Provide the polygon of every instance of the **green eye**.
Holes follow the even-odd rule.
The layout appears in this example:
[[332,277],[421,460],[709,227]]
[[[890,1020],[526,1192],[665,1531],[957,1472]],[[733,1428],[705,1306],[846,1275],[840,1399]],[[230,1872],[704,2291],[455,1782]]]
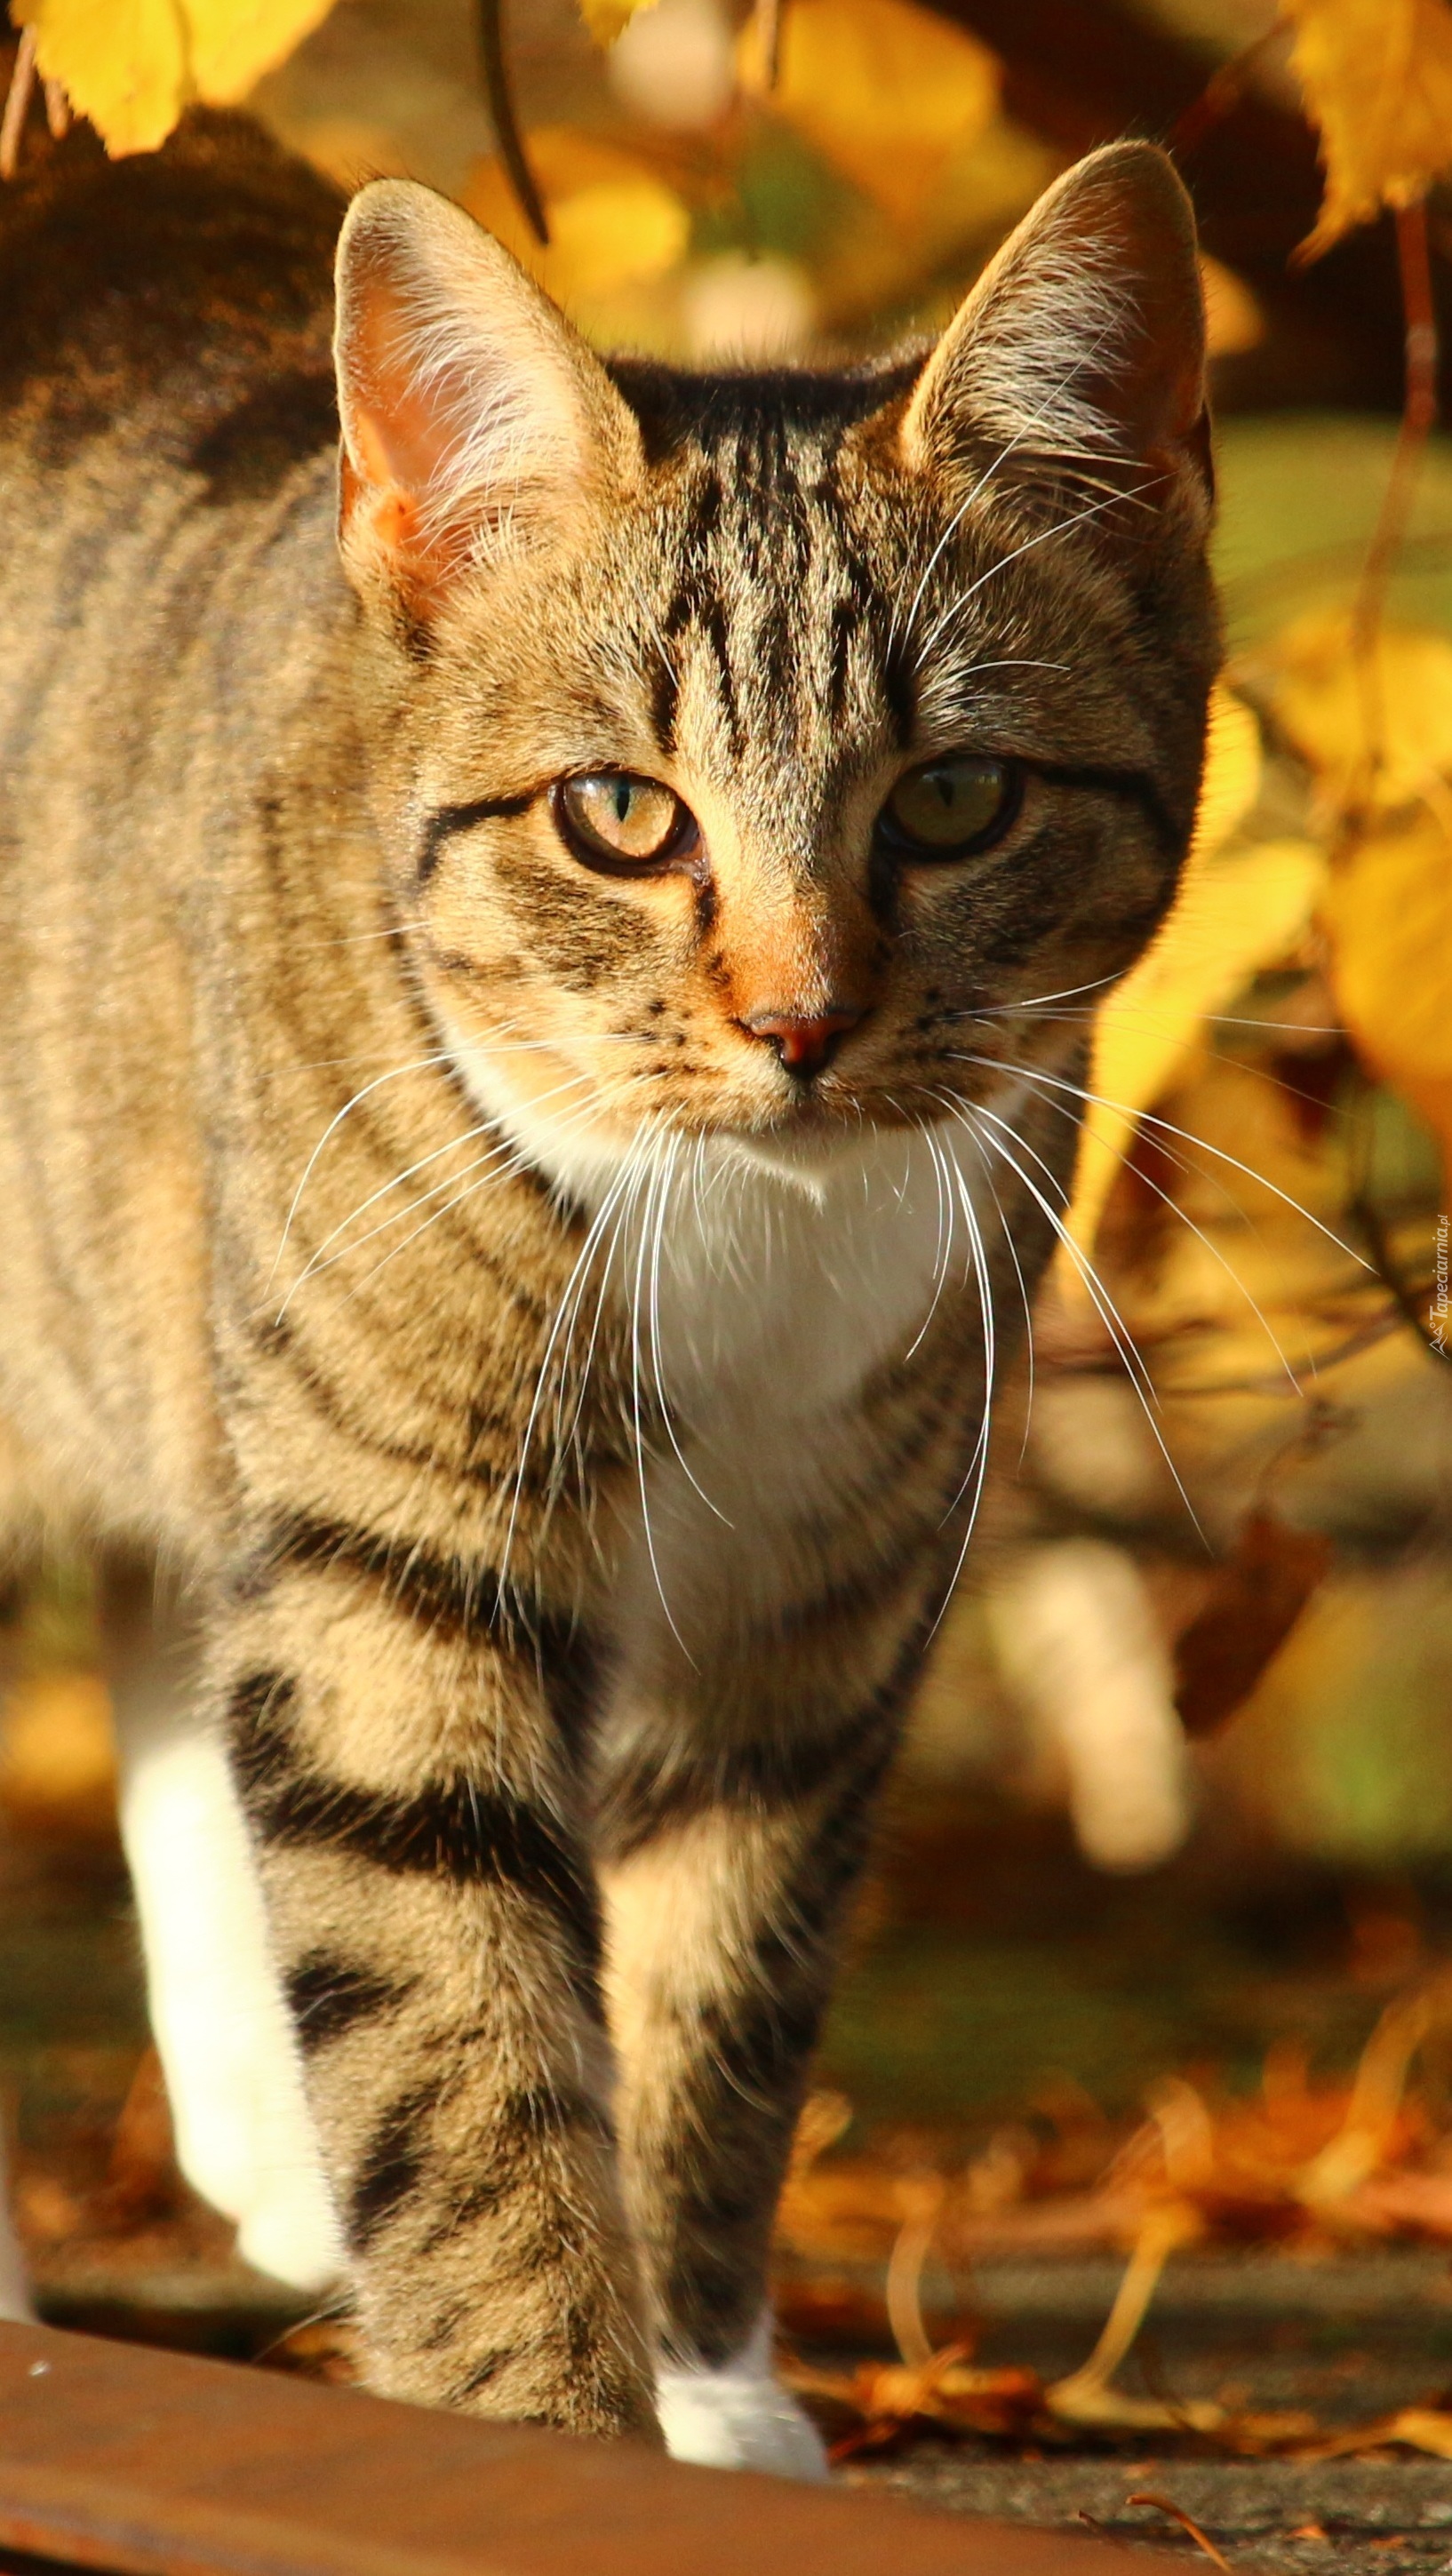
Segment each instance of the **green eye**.
[[674,792],[660,782],[633,773],[605,772],[562,779],[553,792],[552,803],[557,827],[574,854],[588,864],[630,872],[675,863],[695,847],[700,838],[694,817]]
[[879,821],[884,838],[907,854],[927,858],[951,859],[989,846],[1006,832],[1017,814],[1022,794],[1021,776],[1015,764],[995,759],[964,756],[926,764],[903,777],[890,794]]

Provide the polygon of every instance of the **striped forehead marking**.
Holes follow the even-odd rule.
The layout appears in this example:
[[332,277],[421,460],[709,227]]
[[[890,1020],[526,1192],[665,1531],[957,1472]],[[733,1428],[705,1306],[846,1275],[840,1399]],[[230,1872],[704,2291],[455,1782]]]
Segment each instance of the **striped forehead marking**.
[[798,739],[814,726],[839,724],[847,711],[854,655],[867,635],[879,666],[881,693],[899,731],[904,719],[902,675],[886,671],[890,612],[838,490],[834,464],[842,433],[795,435],[785,419],[732,423],[713,438],[700,437],[685,490],[672,580],[659,621],[661,644],[651,711],[663,751],[676,747],[681,642],[698,637],[713,658],[717,696],[730,754],[738,760],[752,741]]

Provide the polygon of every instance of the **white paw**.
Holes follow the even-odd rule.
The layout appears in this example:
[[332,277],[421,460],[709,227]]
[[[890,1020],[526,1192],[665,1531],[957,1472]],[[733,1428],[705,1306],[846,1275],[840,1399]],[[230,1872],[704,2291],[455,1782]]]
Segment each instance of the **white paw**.
[[4,2202],[4,2172],[0,2167],[0,2320],[15,2322],[34,2322],[34,2312],[30,2301],[23,2260],[13,2235]]
[[172,2109],[179,2165],[196,2190],[239,2225],[239,2252],[256,2267],[305,2290],[338,2277],[342,2250],[269,1945],[260,1890],[220,1746],[203,1729],[182,1721],[135,1722],[123,1743],[122,1829],[137,1895],[148,1973],[150,2015]]
[[321,2289],[338,2280],[344,2268],[344,2253],[336,2215],[313,2155],[303,2169],[254,2181],[255,2197],[238,2212],[237,2251],[255,2268],[299,2290]]
[[793,2397],[777,2383],[770,2368],[770,2323],[763,2318],[740,2356],[718,2368],[660,2365],[657,2374],[657,2408],[668,2451],[676,2459],[703,2466],[746,2469],[818,2483],[828,2476],[827,2457],[817,2431]]

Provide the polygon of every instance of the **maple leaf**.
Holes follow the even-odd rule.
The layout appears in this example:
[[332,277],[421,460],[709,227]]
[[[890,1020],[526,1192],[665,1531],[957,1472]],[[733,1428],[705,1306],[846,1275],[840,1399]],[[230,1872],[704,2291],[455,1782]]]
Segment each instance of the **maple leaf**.
[[1294,32],[1293,59],[1310,115],[1319,129],[1327,183],[1320,215],[1302,255],[1311,258],[1385,206],[1404,207],[1419,199],[1432,181],[1452,166],[1452,9],[1445,0],[1282,0]]

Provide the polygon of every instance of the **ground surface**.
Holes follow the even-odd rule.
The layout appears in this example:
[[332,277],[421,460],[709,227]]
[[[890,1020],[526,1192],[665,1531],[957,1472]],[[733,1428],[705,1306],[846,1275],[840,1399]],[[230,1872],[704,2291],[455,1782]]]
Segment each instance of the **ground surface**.
[[[1133,1890],[1078,1875],[1040,1828],[1023,1828],[1016,1854],[963,1828],[953,1869],[922,1831],[900,1837],[828,2044],[826,2072],[874,2112],[887,2104],[932,2137],[980,2138],[1056,2070],[1130,2101],[1147,2075],[1170,2064],[1253,2066],[1257,2051],[1299,2029],[1329,2058],[1353,2059],[1380,2006],[1373,1980],[1350,1973],[1356,1911],[1387,1891],[1246,1890],[1213,1903],[1185,1877]],[[0,2067],[10,2114],[18,2199],[44,2311],[53,2321],[237,2356],[313,2367],[331,2347],[326,2333],[298,2329],[301,2303],[235,2262],[226,2228],[179,2187],[168,2157],[164,2113],[144,2068],[144,2014],[127,1889],[114,1850],[11,1834],[0,1838]],[[893,2452],[858,2454],[839,2473],[950,2509],[1135,2535],[1197,2553],[1165,2510],[1127,2501],[1148,2492],[1187,2513],[1236,2568],[1335,2568],[1353,2576],[1407,2576],[1452,2567],[1452,2463],[1398,2454],[1299,2462],[1213,2458],[1190,2436],[1016,2444],[926,2435]],[[1452,2265],[1438,2249],[1388,2246],[1314,2261],[1267,2249],[1186,2253],[1172,2261],[1121,2383],[1133,2393],[1309,2410],[1326,2432],[1440,2398],[1452,2383]],[[958,2270],[953,2286],[983,2363],[1029,2366],[1048,2381],[1079,2366],[1096,2341],[1123,2269],[1109,2249],[1066,2257],[995,2256]],[[862,2344],[812,2358],[848,2369],[865,2356]],[[1423,1937],[1440,1938],[1436,1894],[1423,1900]],[[879,2296],[882,2270],[865,2262],[859,2276]]]

